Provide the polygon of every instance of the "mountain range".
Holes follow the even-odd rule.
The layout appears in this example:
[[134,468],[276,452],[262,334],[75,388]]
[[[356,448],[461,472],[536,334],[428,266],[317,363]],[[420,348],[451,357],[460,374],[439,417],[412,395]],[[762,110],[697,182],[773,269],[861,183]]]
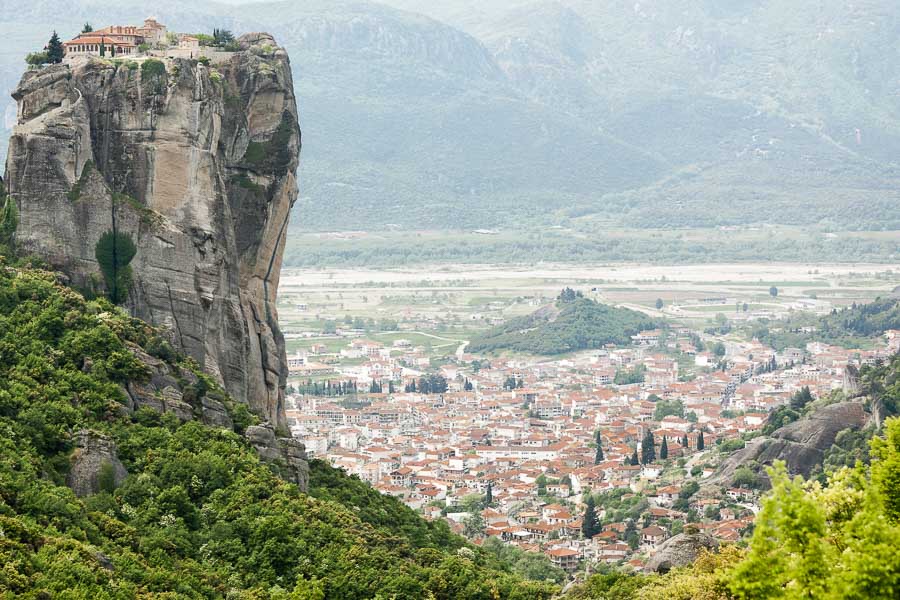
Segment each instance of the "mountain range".
[[[723,0],[498,2],[387,0],[388,5],[358,0],[218,4],[163,1],[147,7],[76,0],[60,12],[58,3],[41,0],[27,5],[4,0],[0,29],[6,40],[0,56],[0,88],[11,91],[21,74],[25,52],[40,48],[54,28],[65,38],[75,35],[86,20],[96,24],[139,22],[151,11],[174,31],[210,31],[213,27],[270,32],[291,54],[304,135],[295,230],[457,229],[487,227],[519,228],[577,223],[591,227],[705,227],[753,223],[820,224],[842,230],[900,228],[900,195],[896,188],[900,142],[900,6],[886,0],[843,2],[836,0]],[[4,92],[2,100],[6,129],[14,121],[14,105]]]

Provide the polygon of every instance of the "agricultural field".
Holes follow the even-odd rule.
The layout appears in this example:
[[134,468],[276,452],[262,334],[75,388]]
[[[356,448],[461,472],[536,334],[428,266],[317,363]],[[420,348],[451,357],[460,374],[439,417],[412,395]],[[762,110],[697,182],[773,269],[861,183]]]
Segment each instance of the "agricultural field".
[[826,315],[830,310],[888,295],[900,285],[900,265],[860,264],[811,265],[788,264],[656,265],[545,265],[534,267],[443,265],[439,268],[373,269],[284,269],[280,283],[279,312],[289,354],[321,344],[330,353],[338,353],[354,338],[372,339],[390,346],[396,342],[421,348],[435,363],[461,352],[466,341],[494,325],[530,313],[554,300],[562,288],[569,286],[602,303],[626,307],[677,323],[700,328],[727,320],[734,323],[749,322],[760,318],[779,319],[803,312]]

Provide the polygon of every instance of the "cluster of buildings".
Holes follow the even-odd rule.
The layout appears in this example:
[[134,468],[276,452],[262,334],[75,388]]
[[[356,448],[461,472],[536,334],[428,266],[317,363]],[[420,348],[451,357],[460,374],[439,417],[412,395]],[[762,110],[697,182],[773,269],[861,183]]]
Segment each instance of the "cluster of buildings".
[[[900,350],[900,332],[888,332],[887,343],[867,352],[816,344],[778,352],[758,342],[728,342],[725,357],[695,350],[696,333],[682,328],[666,332],[645,332],[631,347],[596,350],[552,362],[524,359],[485,359],[466,354],[437,370],[448,382],[448,391],[434,395],[403,390],[425,373],[425,365],[415,362],[424,353],[402,340],[390,346],[364,339],[353,340],[341,352],[296,355],[292,369],[295,383],[313,374],[309,369],[329,369],[335,379],[355,381],[359,392],[352,399],[299,394],[289,397],[288,419],[294,434],[305,442],[308,452],[362,479],[432,519],[446,518],[458,532],[498,538],[530,551],[543,552],[555,565],[570,572],[589,562],[629,563],[638,568],[667,539],[688,525],[723,540],[739,540],[758,509],[758,493],[753,485],[703,486],[724,456],[719,444],[746,438],[762,429],[770,412],[807,386],[816,397],[844,388],[847,367],[873,363]],[[598,531],[587,540],[582,532],[587,493],[617,501],[597,504]],[[656,460],[632,463],[649,431],[654,436]],[[616,373],[642,371],[641,383],[616,384]],[[492,502],[485,506],[473,501],[489,494]],[[365,393],[375,383],[381,393]],[[660,458],[664,439],[667,457]],[[707,347],[719,340],[707,337]]]
[[185,34],[169,34],[166,26],[160,23],[154,18],[146,18],[142,25],[114,25],[82,33],[73,39],[63,43],[66,57],[84,56],[125,57],[139,55],[142,47],[164,50],[172,47],[193,53],[199,52],[200,44],[198,37]]

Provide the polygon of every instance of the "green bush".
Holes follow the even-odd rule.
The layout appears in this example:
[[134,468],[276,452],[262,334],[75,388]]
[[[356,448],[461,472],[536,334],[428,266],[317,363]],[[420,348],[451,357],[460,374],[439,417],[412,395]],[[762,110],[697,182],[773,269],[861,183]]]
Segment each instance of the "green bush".
[[14,252],[15,235],[18,225],[18,211],[15,203],[11,197],[7,196],[0,208],[0,255],[11,254]]
[[141,64],[141,80],[145,90],[151,93],[160,94],[164,92],[167,81],[167,75],[165,63],[157,59],[150,58],[145,60]]
[[137,249],[130,235],[125,233],[109,231],[101,236],[95,247],[95,255],[104,278],[109,299],[115,304],[120,304],[126,300],[132,283],[132,271],[129,265],[135,256]]
[[88,178],[94,167],[93,161],[89,160],[84,163],[81,175],[67,194],[67,198],[72,202],[76,202],[80,199],[83,187],[86,183]]

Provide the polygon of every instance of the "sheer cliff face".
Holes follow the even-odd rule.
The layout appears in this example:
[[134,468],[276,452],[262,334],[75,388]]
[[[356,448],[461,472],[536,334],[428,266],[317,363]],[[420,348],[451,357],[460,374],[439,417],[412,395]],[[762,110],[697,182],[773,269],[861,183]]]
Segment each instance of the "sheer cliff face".
[[74,286],[103,293],[109,287],[96,258],[97,242],[109,230],[130,236],[136,247],[126,304],[135,316],[168,330],[174,344],[199,361],[206,370],[219,379],[234,398],[245,402],[259,415],[278,425],[284,425],[283,405],[286,364],[283,338],[277,324],[276,296],[289,212],[298,192],[295,176],[300,148],[300,134],[288,56],[267,33],[240,37],[242,52],[215,55],[209,66],[187,59],[122,62],[86,58],[26,73],[13,95],[18,103],[18,123],[11,137],[5,183],[19,210],[18,250],[39,256],[70,277]]

